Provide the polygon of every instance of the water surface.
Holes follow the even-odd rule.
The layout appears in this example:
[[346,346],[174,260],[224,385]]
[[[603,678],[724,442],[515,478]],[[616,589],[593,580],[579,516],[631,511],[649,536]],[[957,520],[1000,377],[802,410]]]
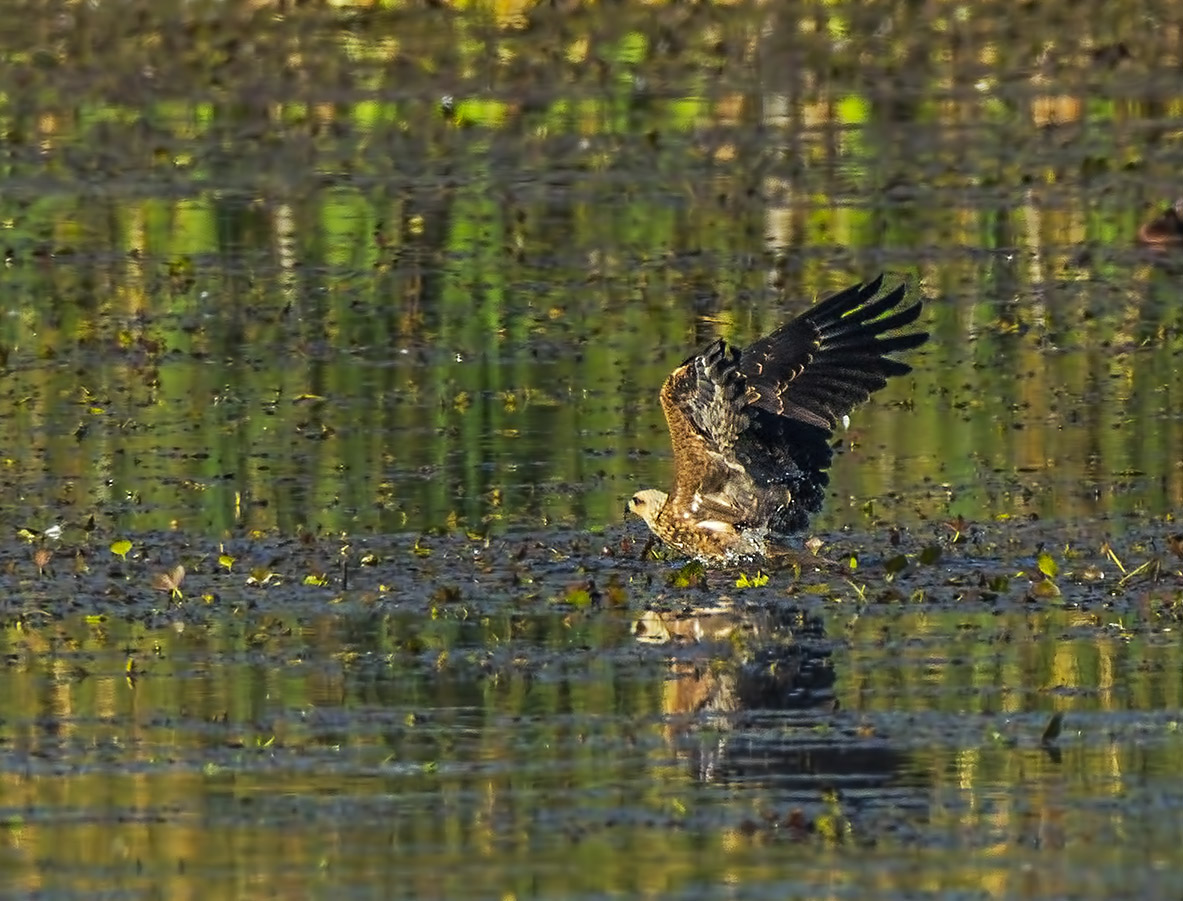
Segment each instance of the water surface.
[[[978,4],[832,3],[801,13],[762,3],[275,7],[261,4],[75,4],[17,4],[0,34],[0,297],[3,652],[9,684],[0,701],[1,867],[15,892],[53,897],[298,896],[389,897],[816,896],[1116,897],[1159,893],[1178,883],[1179,657],[1183,327],[1175,259],[1134,246],[1138,225],[1176,199],[1179,21],[1174,7]],[[635,488],[669,484],[672,464],[656,391],[673,366],[715,337],[751,341],[822,296],[883,271],[923,300],[931,340],[840,436],[827,506],[811,525],[828,562],[704,571],[642,556],[644,526],[623,516]]]

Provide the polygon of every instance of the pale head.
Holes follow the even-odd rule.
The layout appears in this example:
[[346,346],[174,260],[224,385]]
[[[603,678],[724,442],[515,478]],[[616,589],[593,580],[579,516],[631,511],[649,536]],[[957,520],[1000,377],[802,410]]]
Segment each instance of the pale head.
[[627,507],[629,511],[639,516],[647,523],[651,530],[655,530],[655,521],[658,514],[667,501],[667,493],[654,489],[645,489],[636,492],[628,502]]

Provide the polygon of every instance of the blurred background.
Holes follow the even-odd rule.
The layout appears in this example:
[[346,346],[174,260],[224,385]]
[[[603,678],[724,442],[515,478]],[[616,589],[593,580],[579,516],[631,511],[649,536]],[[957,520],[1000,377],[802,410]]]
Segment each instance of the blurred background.
[[820,529],[866,521],[865,500],[907,525],[936,516],[1160,514],[1180,504],[1180,305],[1169,253],[1136,247],[1138,226],[1174,202],[1183,150],[1179,117],[1183,14],[1170,4],[864,2],[803,4],[737,3],[16,3],[0,28],[0,239],[5,409],[0,414],[6,515],[80,521],[96,513],[129,530],[182,526],[215,536],[241,526],[287,532],[301,526],[382,532],[615,526],[634,487],[667,483],[671,459],[655,392],[674,365],[718,334],[742,344],[834,290],[884,271],[923,298],[933,339],[915,368],[855,416]]

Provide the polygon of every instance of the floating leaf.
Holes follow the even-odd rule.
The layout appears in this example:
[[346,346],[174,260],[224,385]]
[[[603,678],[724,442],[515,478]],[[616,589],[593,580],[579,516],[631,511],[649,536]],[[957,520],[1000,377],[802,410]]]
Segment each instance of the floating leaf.
[[1009,590],[1010,579],[1005,575],[996,575],[987,579],[986,585],[992,591],[1002,593]]
[[1044,551],[1039,553],[1037,560],[1037,564],[1040,571],[1050,579],[1054,579],[1058,574],[1058,566],[1052,557],[1048,552]]
[[125,560],[127,553],[132,549],[132,543],[128,540],[124,539],[120,539],[113,542],[110,546],[110,551],[114,554]]
[[43,574],[46,567],[49,563],[52,557],[52,551],[46,548],[38,548],[33,555],[33,561],[38,570],[39,574]]
[[1043,599],[1052,599],[1060,597],[1061,593],[1059,589],[1053,581],[1046,578],[1032,584],[1031,589],[1031,593],[1033,597]]
[[179,564],[169,572],[158,574],[154,577],[153,584],[156,589],[170,591],[170,597],[179,600],[183,599],[180,587],[185,575],[185,568]]
[[674,573],[670,578],[670,585],[675,588],[706,587],[705,568],[700,561],[695,560],[687,563]]
[[821,539],[814,536],[805,541],[804,546],[810,553],[816,556],[824,544],[824,543]]
[[621,583],[616,575],[611,575],[604,590],[607,603],[612,606],[625,606],[628,602],[628,594],[626,589]]
[[247,580],[248,585],[262,586],[274,581],[278,581],[278,575],[264,566],[253,568]]
[[769,580],[769,575],[762,571],[758,570],[755,575],[750,577],[745,573],[741,573],[736,582],[736,588],[754,588],[761,587],[767,584]]
[[224,553],[219,555],[218,559],[218,563],[229,571],[231,570],[236,558],[232,556]]
[[303,581],[304,585],[316,587],[322,587],[328,584],[328,579],[326,574],[322,572],[315,572],[307,575]]
[[592,602],[591,593],[586,587],[573,587],[568,589],[565,595],[561,600],[566,603],[578,608],[588,607]]
[[894,575],[900,572],[907,567],[907,559],[905,555],[901,554],[887,560],[884,565],[886,571],[888,575]]
[[433,604],[456,603],[462,599],[462,594],[460,588],[455,585],[439,585],[431,595],[431,600]]
[[926,547],[921,551],[918,557],[919,562],[924,565],[934,565],[941,559],[942,553],[942,548],[938,545],[934,544]]

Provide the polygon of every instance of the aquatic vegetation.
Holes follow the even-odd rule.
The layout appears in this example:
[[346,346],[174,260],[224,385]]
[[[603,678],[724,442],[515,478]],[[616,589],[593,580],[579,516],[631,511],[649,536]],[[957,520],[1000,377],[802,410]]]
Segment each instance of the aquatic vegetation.
[[745,573],[740,573],[735,582],[736,588],[758,588],[767,585],[770,577],[767,573],[758,570],[751,576]]

